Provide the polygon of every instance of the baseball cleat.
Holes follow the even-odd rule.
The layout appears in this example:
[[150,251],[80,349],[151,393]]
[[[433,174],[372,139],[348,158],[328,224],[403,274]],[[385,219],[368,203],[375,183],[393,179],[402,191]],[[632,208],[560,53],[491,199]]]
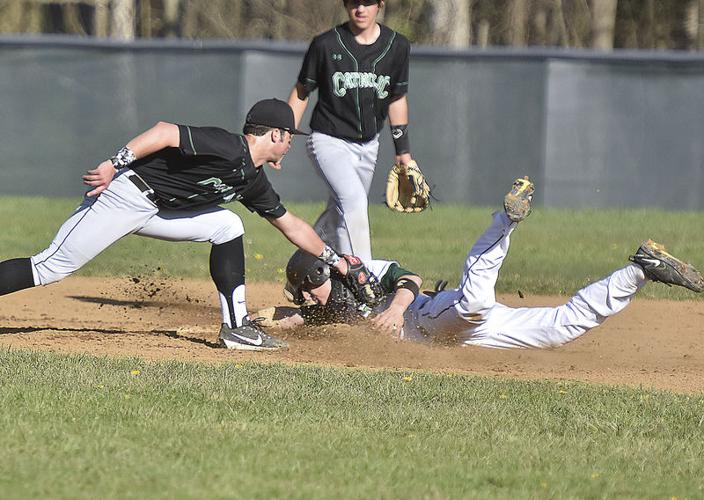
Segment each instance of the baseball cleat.
[[524,220],[531,213],[532,209],[531,204],[535,187],[528,177],[519,178],[514,181],[511,191],[507,193],[504,199],[504,210],[509,219],[513,222],[519,222]]
[[681,261],[667,252],[664,246],[651,240],[644,241],[634,255],[630,256],[629,260],[642,268],[646,277],[651,280],[664,283],[668,285],[674,285],[684,287],[695,292],[700,292],[704,291],[704,279],[700,273],[691,265]]
[[222,323],[219,335],[219,341],[220,345],[228,349],[260,351],[269,351],[287,349],[289,345],[285,342],[269,335],[255,322],[246,317],[240,327],[232,328]]

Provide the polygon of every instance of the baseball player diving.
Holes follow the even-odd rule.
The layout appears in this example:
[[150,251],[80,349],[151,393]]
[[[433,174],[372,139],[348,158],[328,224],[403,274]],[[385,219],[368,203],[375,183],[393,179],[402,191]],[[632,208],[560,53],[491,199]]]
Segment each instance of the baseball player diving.
[[219,294],[222,311],[222,323],[218,341],[229,349],[270,350],[286,348],[285,342],[266,334],[257,322],[250,320],[245,301],[245,270],[242,221],[237,215],[218,205],[235,200],[267,220],[299,248],[320,258],[350,280],[349,285],[360,293],[360,300],[371,300],[370,289],[363,278],[369,274],[359,260],[352,256],[340,256],[320,239],[311,226],[285,209],[262,168],[266,162],[278,170],[295,134],[302,134],[294,127],[294,115],[288,104],[275,98],[257,102],[248,112],[242,136],[216,127],[198,127],[161,122],[131,140],[111,158],[102,162],[83,176],[84,183],[91,188],[78,208],[61,227],[49,247],[33,256],[0,262],[0,295],[61,280],[73,273],[123,236],[133,234],[171,241],[211,242],[210,272]]
[[[643,243],[629,259],[631,263],[579,291],[565,304],[559,307],[513,308],[497,303],[494,289],[502,263],[508,252],[511,232],[530,214],[534,184],[525,178],[516,180],[504,201],[504,210],[494,213],[491,224],[476,242],[467,255],[461,280],[457,288],[428,294],[420,292],[421,281],[418,276],[402,268],[396,262],[372,260],[367,267],[377,276],[380,290],[377,296],[385,298],[371,311],[371,322],[380,330],[398,335],[404,339],[423,342],[455,343],[495,348],[547,348],[560,346],[577,338],[625,308],[638,290],[650,280],[687,288],[695,292],[704,292],[704,278],[696,269],[669,254],[663,246],[650,240]],[[370,310],[358,302],[334,270],[319,260],[298,251],[290,259],[287,268],[286,295],[295,303],[301,306],[296,312],[275,322],[280,328],[291,328],[305,324],[346,323],[358,321],[370,314]]]

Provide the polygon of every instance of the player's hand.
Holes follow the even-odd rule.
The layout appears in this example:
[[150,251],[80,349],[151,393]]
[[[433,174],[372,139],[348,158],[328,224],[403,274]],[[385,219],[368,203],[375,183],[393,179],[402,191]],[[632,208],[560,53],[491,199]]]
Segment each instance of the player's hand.
[[345,284],[358,301],[372,308],[379,304],[383,298],[383,291],[376,276],[372,274],[363,262],[356,256],[344,254],[341,260],[345,260],[347,264],[347,269],[344,278]]
[[370,320],[375,328],[385,333],[398,336],[399,335],[404,323],[403,315],[405,308],[391,304],[388,308]]
[[399,155],[395,155],[395,164],[401,164],[405,165],[409,163],[413,160],[411,155],[409,154],[411,153],[406,153]]
[[335,266],[333,266],[339,273],[339,274],[343,276],[347,275],[349,268],[348,262],[343,258],[341,258]]
[[82,176],[84,184],[93,187],[94,189],[87,193],[87,196],[96,196],[104,191],[108,187],[116,173],[114,166],[110,160],[105,160],[94,169],[87,171],[83,178]]

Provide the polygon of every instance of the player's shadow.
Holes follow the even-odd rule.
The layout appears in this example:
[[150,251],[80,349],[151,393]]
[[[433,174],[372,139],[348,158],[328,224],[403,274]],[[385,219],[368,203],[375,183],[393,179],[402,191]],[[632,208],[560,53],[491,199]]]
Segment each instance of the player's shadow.
[[211,348],[223,348],[216,342],[212,342],[206,339],[184,335],[176,331],[170,330],[128,331],[118,329],[96,328],[72,328],[44,326],[46,327],[0,327],[0,335],[7,335],[31,333],[50,330],[50,331],[65,332],[94,333],[110,335],[123,334],[137,334],[160,335],[179,340],[182,340],[198,344],[204,345]]
[[211,348],[221,349],[223,348],[220,344],[216,342],[212,342],[202,338],[196,337],[192,337],[181,334],[175,331],[155,331],[152,333],[158,333],[171,338],[179,340],[183,340],[198,344],[201,344]]
[[0,335],[7,335],[16,334],[31,333],[39,331],[48,330],[44,327],[0,327]]
[[31,333],[50,330],[52,331],[67,332],[85,332],[107,334],[120,334],[131,333],[124,330],[112,329],[84,328],[71,328],[59,327],[46,326],[42,327],[0,327],[0,335],[7,334],[16,334]]
[[134,308],[153,307],[163,307],[164,303],[153,301],[120,300],[101,297],[81,296],[69,296],[68,298],[79,301],[89,303],[93,303],[101,305],[106,305],[128,307]]

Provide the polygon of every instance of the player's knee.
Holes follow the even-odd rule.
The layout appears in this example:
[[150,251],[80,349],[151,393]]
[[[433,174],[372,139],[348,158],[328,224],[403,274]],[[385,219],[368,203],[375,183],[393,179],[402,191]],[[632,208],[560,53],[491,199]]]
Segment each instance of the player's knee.
[[344,196],[338,197],[336,201],[339,209],[343,213],[362,212],[366,213],[368,208],[368,200],[365,192],[361,191],[350,196]]
[[363,203],[353,202],[354,203],[342,204],[338,205],[337,209],[339,213],[343,218],[355,220],[368,217],[368,207],[367,203]]
[[77,268],[49,261],[47,261],[34,266],[34,277],[35,285],[48,285],[59,281],[69,276],[75,272]]
[[472,313],[465,313],[461,314],[462,319],[467,322],[476,327],[480,326],[486,323],[486,315],[482,313],[478,312],[474,312]]
[[463,317],[470,318],[473,320],[478,321],[482,320],[495,305],[495,299],[492,297],[485,297],[473,296],[469,297],[465,296],[458,302],[456,309],[462,313]]
[[225,210],[221,212],[219,219],[219,223],[213,232],[209,241],[215,245],[222,244],[240,237],[244,234],[244,226],[239,216],[229,210]]
[[575,325],[561,325],[559,326],[545,328],[543,332],[539,335],[536,335],[538,344],[537,347],[544,348],[556,348],[571,342],[588,331],[588,329]]

